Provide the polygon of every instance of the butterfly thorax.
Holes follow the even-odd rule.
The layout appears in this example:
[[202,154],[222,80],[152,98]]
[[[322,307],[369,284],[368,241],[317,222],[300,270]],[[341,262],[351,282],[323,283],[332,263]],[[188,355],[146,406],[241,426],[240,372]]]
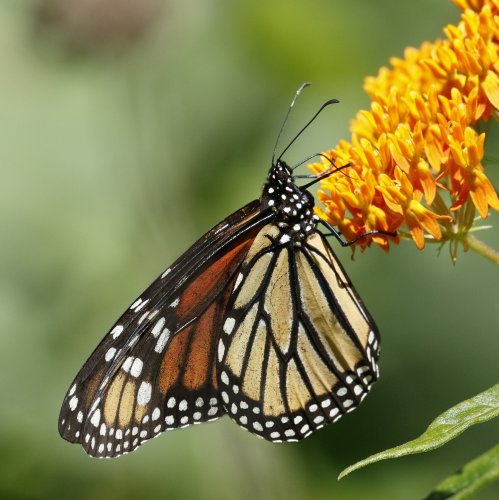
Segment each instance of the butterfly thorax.
[[314,213],[314,199],[312,194],[296,185],[294,179],[292,170],[287,164],[280,160],[270,169],[267,180],[264,186],[261,200],[263,209],[270,208],[275,214],[275,222],[281,229],[283,233],[293,240],[303,240],[315,232],[318,218]]

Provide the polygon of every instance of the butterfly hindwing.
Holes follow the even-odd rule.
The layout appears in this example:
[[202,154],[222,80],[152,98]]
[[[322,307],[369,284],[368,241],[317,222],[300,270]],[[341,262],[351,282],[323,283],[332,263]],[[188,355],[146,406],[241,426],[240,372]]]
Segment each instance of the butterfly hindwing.
[[316,232],[298,244],[292,241],[275,224],[269,224],[262,229],[253,243],[242,266],[229,304],[219,345],[219,376],[221,396],[227,413],[241,426],[258,435],[272,441],[291,441],[300,439],[354,409],[366,395],[377,376],[378,338],[377,329],[324,238]]
[[64,400],[59,420],[59,432],[68,441],[81,443],[89,455],[103,457],[116,456],[134,449],[146,440],[156,436],[163,431],[217,418],[224,413],[219,397],[215,363],[217,340],[236,274],[264,218],[257,202],[253,202],[226,219],[199,240],[149,287],[127,310],[104,338],[77,375]]

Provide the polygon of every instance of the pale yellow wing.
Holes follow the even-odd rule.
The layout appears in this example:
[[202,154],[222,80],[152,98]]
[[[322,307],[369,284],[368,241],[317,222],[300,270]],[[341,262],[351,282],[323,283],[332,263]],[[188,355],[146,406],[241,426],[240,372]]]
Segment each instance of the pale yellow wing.
[[299,440],[357,407],[369,390],[378,375],[377,362],[379,351],[379,340],[376,327],[324,237],[316,232],[305,241],[293,242],[272,223],[263,228],[255,239],[241,268],[227,311],[218,347],[218,364],[217,369],[222,400],[227,412],[239,425],[264,438],[275,442]]

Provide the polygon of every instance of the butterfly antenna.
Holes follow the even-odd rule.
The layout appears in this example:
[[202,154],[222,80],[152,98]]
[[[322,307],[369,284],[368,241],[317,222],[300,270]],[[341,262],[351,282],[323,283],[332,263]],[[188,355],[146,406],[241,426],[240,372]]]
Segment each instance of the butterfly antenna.
[[[288,145],[282,152],[276,161],[279,161],[292,145],[305,130],[309,127],[322,111],[324,109],[329,105],[339,103],[339,100],[335,99],[330,99],[324,103],[309,121],[305,125],[295,136]],[[289,115],[289,110],[288,113]]]
[[284,119],[277,137],[273,152],[272,159],[272,166],[275,162],[275,158],[276,152],[281,136],[286,124],[291,111],[298,97],[302,93],[303,89],[311,85],[309,82],[304,82],[299,88],[296,92],[288,109]]

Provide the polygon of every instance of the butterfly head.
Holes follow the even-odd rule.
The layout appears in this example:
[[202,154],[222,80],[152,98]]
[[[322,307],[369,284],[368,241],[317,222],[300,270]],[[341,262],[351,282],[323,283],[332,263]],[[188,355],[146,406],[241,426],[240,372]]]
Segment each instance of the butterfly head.
[[278,160],[271,168],[268,175],[267,181],[263,188],[262,201],[263,208],[270,208],[276,215],[275,221],[280,228],[294,240],[302,240],[314,232],[317,224],[318,218],[314,213],[314,199],[312,194],[305,189],[301,188],[295,184],[292,170],[283,160]]

